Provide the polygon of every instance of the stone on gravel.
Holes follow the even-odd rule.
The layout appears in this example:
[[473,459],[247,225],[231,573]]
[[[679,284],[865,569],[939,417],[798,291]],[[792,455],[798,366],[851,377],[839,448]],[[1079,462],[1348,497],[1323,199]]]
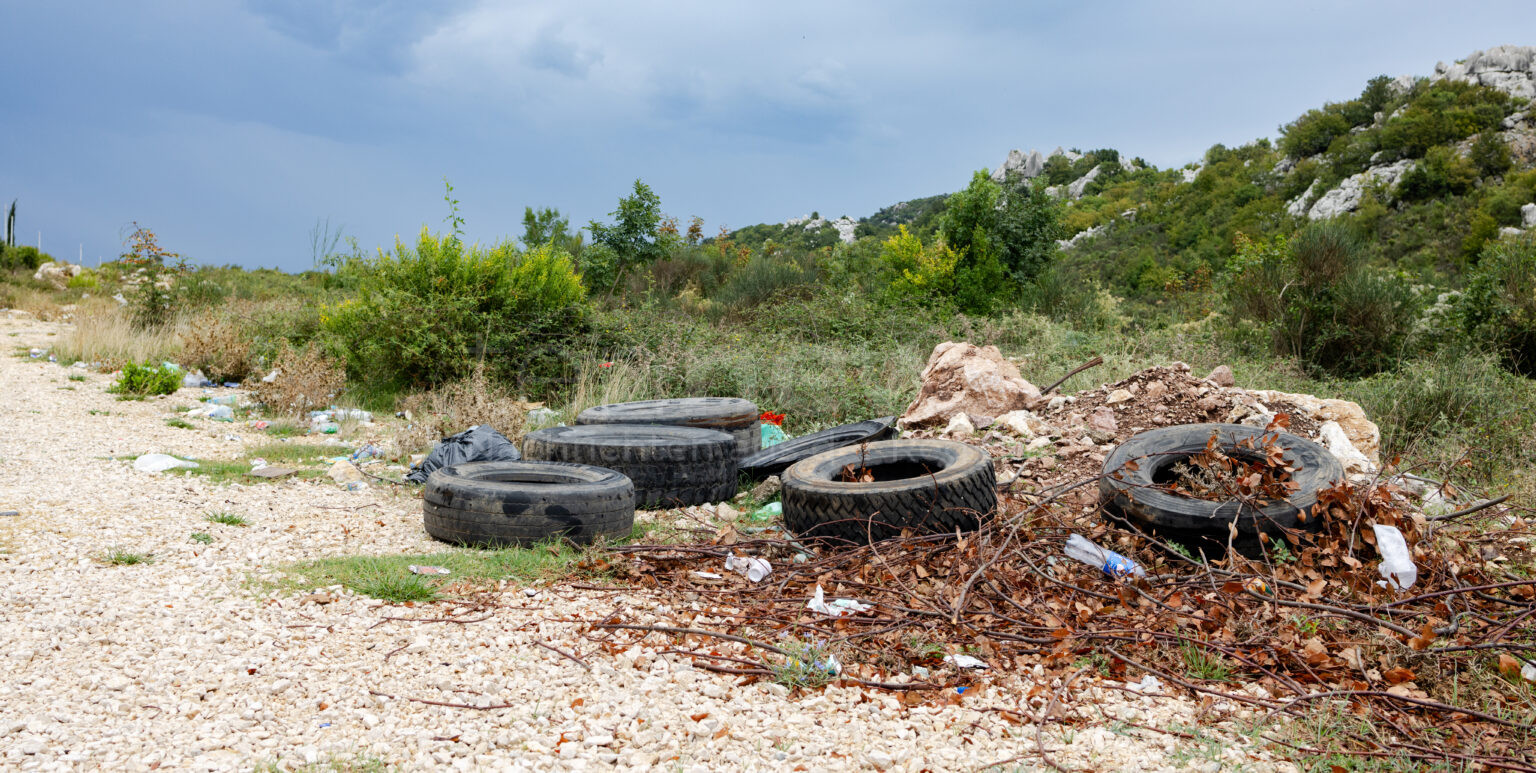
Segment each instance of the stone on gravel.
[[1335,398],[1319,398],[1311,395],[1287,393],[1270,390],[1257,390],[1252,393],[1267,404],[1273,405],[1277,402],[1288,402],[1305,411],[1309,417],[1321,423],[1331,421],[1337,422],[1352,445],[1374,465],[1380,465],[1380,432],[1376,424],[1370,421],[1358,403]]
[[327,474],[336,483],[344,485],[364,481],[364,476],[361,470],[351,462],[346,460],[339,460],[332,465]]
[[1105,405],[1113,405],[1129,401],[1134,397],[1130,391],[1126,389],[1114,389],[1107,397],[1105,401]]
[[944,426],[958,413],[967,413],[971,419],[984,425],[991,423],[997,416],[1016,410],[1033,408],[1043,400],[1040,390],[1021,376],[1016,366],[1004,358],[995,346],[978,347],[965,342],[944,342],[935,347],[922,374],[920,392],[899,421],[899,426],[905,429],[934,428]]
[[947,437],[959,439],[973,436],[977,430],[965,412],[955,413],[942,433]]

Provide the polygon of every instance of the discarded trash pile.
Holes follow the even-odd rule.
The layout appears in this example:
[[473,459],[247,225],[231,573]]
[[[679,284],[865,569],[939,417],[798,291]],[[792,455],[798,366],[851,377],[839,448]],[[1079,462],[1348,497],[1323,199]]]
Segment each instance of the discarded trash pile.
[[[1257,561],[1238,555],[1203,565],[1151,539],[1112,529],[1054,501],[1007,501],[1002,516],[974,534],[898,538],[855,548],[825,549],[781,539],[742,539],[732,526],[706,545],[632,545],[613,548],[610,570],[624,581],[669,595],[684,612],[672,627],[629,624],[620,612],[592,625],[593,635],[621,648],[646,639],[706,670],[770,679],[808,651],[823,653],[821,682],[836,679],[908,692],[908,703],[950,699],[989,670],[1034,674],[1039,685],[1080,673],[1144,687],[1161,683],[1279,713],[1299,714],[1321,701],[1341,702],[1362,719],[1396,729],[1394,742],[1345,733],[1337,743],[1363,755],[1402,753],[1424,759],[1530,768],[1535,762],[1529,725],[1533,689],[1518,683],[1536,675],[1536,581],[1509,576],[1483,557],[1499,535],[1474,543],[1433,538],[1432,523],[1403,511],[1393,487],[1342,485],[1329,492],[1320,511],[1321,532],[1301,535],[1284,560]],[[1381,529],[1365,528],[1367,522],[1399,529],[1416,548],[1417,582],[1401,594],[1379,573]],[[1082,533],[1124,555],[1123,571],[1114,573],[1067,559],[1067,540]],[[1468,683],[1501,673],[1515,685],[1470,704],[1457,693]],[[748,561],[764,563],[757,582],[728,568]],[[1037,694],[1029,704],[1001,709],[1028,717],[1048,696]],[[967,654],[981,661],[973,667],[945,667]]]
[[[1186,366],[1155,368],[1077,396],[1049,396],[1025,382],[995,350],[947,343],[935,350],[918,397],[901,422],[915,438],[945,436],[983,446],[998,468],[998,506],[976,505],[969,525],[950,512],[951,533],[920,533],[896,518],[881,541],[879,514],[862,513],[864,545],[858,527],[822,531],[793,523],[795,466],[784,472],[786,533],[728,524],[704,544],[636,544],[614,547],[592,567],[667,597],[678,617],[668,626],[630,621],[621,610],[591,624],[589,635],[614,652],[640,646],[689,660],[701,669],[810,687],[836,681],[901,691],[907,704],[958,700],[993,673],[1027,674],[1036,686],[1019,705],[991,707],[1018,721],[1049,722],[1056,695],[1081,678],[1147,694],[1176,689],[1285,717],[1330,707],[1358,718],[1330,729],[1331,748],[1302,750],[1536,771],[1536,580],[1510,573],[1500,562],[1528,550],[1525,520],[1506,511],[1507,528],[1458,533],[1457,519],[1494,504],[1428,516],[1421,510],[1446,490],[1408,477],[1380,480],[1376,429],[1352,402],[1235,389],[1228,372],[1197,380]],[[1152,490],[1209,507],[1195,511],[1238,550],[1201,553],[1155,529],[1132,531],[1123,517]],[[808,459],[814,478],[880,487],[882,479],[861,466],[871,444]],[[1157,473],[1112,454],[1150,429],[1177,427],[1215,440],[1134,454]],[[938,505],[944,464],[935,464],[929,501]],[[1270,727],[1264,738],[1292,747]]]

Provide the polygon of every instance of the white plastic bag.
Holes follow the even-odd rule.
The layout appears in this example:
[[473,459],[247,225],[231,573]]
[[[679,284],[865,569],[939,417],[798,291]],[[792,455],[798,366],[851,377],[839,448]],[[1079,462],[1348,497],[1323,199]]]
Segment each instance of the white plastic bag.
[[154,453],[142,455],[135,459],[134,466],[136,470],[147,472],[161,472],[182,467],[193,468],[200,467],[196,461],[182,460],[166,454]]

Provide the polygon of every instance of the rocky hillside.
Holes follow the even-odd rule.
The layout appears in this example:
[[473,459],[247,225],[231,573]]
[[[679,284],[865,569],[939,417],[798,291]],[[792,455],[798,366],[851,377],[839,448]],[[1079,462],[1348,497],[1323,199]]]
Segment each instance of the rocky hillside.
[[[1171,285],[1203,282],[1232,254],[1238,232],[1255,237],[1289,232],[1311,220],[1349,217],[1382,259],[1414,272],[1453,274],[1491,239],[1536,226],[1536,47],[1498,46],[1434,68],[1431,74],[1373,77],[1356,98],[1324,104],[1283,127],[1280,136],[1233,147],[1216,144],[1198,161],[1177,169],[1160,169],[1111,149],[1012,150],[993,172],[993,179],[1043,179],[1049,192],[1065,200],[1069,238],[1062,241],[1064,263],[1092,275],[1121,293],[1159,292]],[[864,237],[884,238],[902,224],[925,236],[934,230],[947,197],[937,196],[895,204],[859,221],[801,218],[737,231],[736,241],[827,246]]]

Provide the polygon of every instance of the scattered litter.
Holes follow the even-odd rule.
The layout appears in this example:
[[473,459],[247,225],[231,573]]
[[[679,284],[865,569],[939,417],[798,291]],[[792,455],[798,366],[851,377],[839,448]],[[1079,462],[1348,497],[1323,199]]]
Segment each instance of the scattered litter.
[[350,458],[354,462],[365,459],[374,458],[381,458],[385,456],[385,452],[378,446],[370,443],[362,446],[354,451]]
[[237,382],[224,382],[222,387],[229,388],[237,388],[241,385]]
[[214,385],[213,381],[208,380],[201,370],[197,370],[183,375],[182,384],[182,388],[196,388],[209,387]]
[[275,382],[280,376],[280,371],[275,369],[262,377],[261,382],[270,384]]
[[523,592],[525,596],[530,598],[535,597],[538,593],[537,589],[531,588],[525,588]]
[[233,422],[233,410],[230,405],[222,404],[218,404],[210,407],[202,414],[208,418],[216,421]]
[[1154,693],[1159,692],[1164,688],[1161,682],[1155,675],[1147,674],[1138,682],[1126,682],[1125,687],[1129,690],[1141,693]]
[[725,559],[725,568],[729,571],[733,571],[744,576],[751,582],[756,583],[760,582],[770,574],[772,570],[771,564],[767,560],[757,557],[747,557],[731,555]]
[[138,456],[133,464],[136,470],[147,472],[161,472],[178,468],[196,468],[200,465],[194,461],[180,459],[166,454],[153,453]]
[[723,575],[717,573],[701,571],[693,571],[689,574],[696,579],[715,581],[721,580],[723,579]]
[[262,420],[255,420],[253,421],[248,421],[246,425],[251,428],[258,430],[264,430],[268,428],[269,422]]
[[251,460],[251,468],[253,472],[268,466],[267,460],[258,457]]
[[256,477],[270,479],[276,479],[297,473],[297,470],[290,468],[267,465],[257,468],[253,468],[249,474]]
[[368,487],[365,481],[352,481],[347,483],[343,487],[343,489],[349,492],[355,492],[364,490]]
[[818,583],[813,598],[807,603],[807,608],[813,611],[833,617],[851,616],[872,610],[873,606],[850,599],[835,599],[830,602],[826,601],[822,587]]
[[38,348],[32,348],[29,352],[31,358],[36,359],[42,357],[45,352],[45,350]]
[[11,510],[5,511],[0,511],[0,517],[15,517],[20,515],[19,511]]
[[214,405],[239,406],[242,402],[239,395],[225,395],[207,398],[206,402]]
[[120,292],[111,297],[121,305],[126,305],[128,302],[126,298]]
[[753,513],[754,517],[766,518],[782,516],[782,502],[774,502],[763,506]]
[[1383,587],[1391,586],[1394,590],[1403,591],[1413,586],[1417,577],[1417,569],[1400,530],[1394,526],[1378,524],[1373,527],[1377,548],[1383,559],[1378,571],[1385,580],[1377,583]]
[[929,668],[921,666],[913,666],[911,670],[912,675],[917,678],[928,679],[931,675],[931,671]]
[[479,425],[441,440],[426,458],[405,476],[406,480],[416,483],[424,483],[432,472],[442,467],[474,461],[515,461],[521,458],[516,446],[498,431],[488,425]]
[[531,424],[540,424],[553,423],[559,420],[560,412],[546,407],[540,407],[529,411],[527,415],[527,421]]
[[413,565],[408,565],[409,571],[415,574],[422,575],[448,575],[452,572],[447,567],[428,565]]
[[[1536,682],[1536,664],[1525,662],[1521,670],[1521,676],[1526,680],[1532,682]],[[0,513],[0,515],[5,515],[5,513]]]
[[963,654],[951,654],[944,657],[943,662],[950,664],[961,670],[985,670],[990,668],[988,664],[981,660],[972,656]]
[[761,448],[767,448],[784,442],[790,439],[780,426],[772,423],[765,422],[760,425],[760,438]]
[[1120,578],[1130,576],[1145,577],[1145,571],[1133,561],[1113,551],[1108,550],[1077,534],[1072,534],[1066,544],[1065,551],[1066,555],[1087,565],[1098,568],[1113,577]]

